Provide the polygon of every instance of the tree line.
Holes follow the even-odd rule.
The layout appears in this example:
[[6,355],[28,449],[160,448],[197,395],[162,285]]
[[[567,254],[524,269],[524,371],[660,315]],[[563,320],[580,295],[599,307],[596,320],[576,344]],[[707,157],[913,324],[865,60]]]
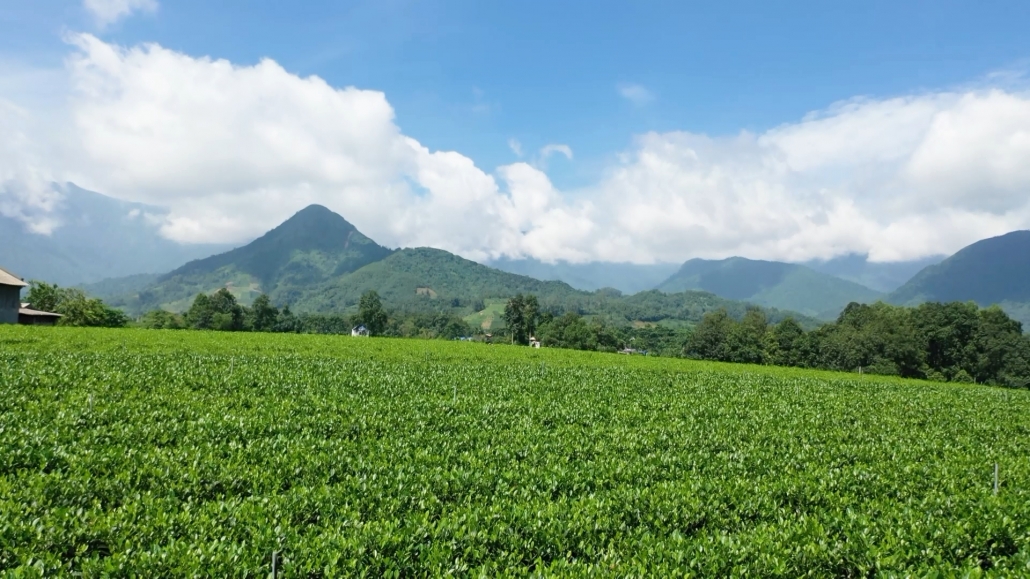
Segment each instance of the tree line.
[[56,324],[64,326],[97,327],[122,327],[128,324],[129,318],[122,311],[109,307],[100,299],[88,297],[83,290],[75,288],[63,288],[56,285],[32,279],[29,290],[24,298],[32,309],[58,314],[62,316]]
[[533,337],[547,347],[610,351],[627,348],[696,359],[868,373],[943,381],[979,383],[1021,388],[1030,387],[1030,338],[1023,333],[1022,326],[998,307],[980,308],[974,302],[927,303],[911,308],[883,304],[849,304],[835,321],[808,332],[791,317],[771,325],[762,309],[749,308],[739,321],[722,309],[707,313],[696,327],[679,329],[618,327],[596,320],[590,321],[572,312],[557,316],[540,309],[535,297],[518,295],[507,301],[504,316],[511,342],[525,344]]
[[452,339],[471,334],[472,330],[462,318],[442,313],[423,313],[387,312],[377,292],[369,291],[362,294],[356,314],[295,314],[287,304],[280,308],[275,306],[266,294],[259,295],[249,307],[240,304],[234,295],[223,287],[212,295],[198,294],[187,311],[181,314],[156,309],[143,315],[136,325],[153,329],[182,329],[245,332],[307,333],[328,334],[349,334],[353,328],[363,325],[372,336],[433,338]]

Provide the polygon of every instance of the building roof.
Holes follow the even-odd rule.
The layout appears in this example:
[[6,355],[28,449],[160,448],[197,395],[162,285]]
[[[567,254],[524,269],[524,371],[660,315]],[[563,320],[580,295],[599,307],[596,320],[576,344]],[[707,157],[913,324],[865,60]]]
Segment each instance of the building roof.
[[0,267],[0,285],[4,285],[20,287],[27,287],[29,285],[16,276],[5,270]]
[[37,316],[46,317],[64,317],[60,314],[45,312],[41,311],[27,308],[19,308],[19,315]]

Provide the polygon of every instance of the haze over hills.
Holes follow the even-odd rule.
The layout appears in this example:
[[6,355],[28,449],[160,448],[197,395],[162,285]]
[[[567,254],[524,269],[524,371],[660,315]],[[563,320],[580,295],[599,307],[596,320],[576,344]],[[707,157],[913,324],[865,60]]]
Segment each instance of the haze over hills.
[[982,306],[998,304],[1012,317],[1021,321],[1025,328],[1030,328],[1030,230],[1012,232],[1004,235],[979,241],[968,246],[938,264],[926,267],[905,284],[889,295],[886,301],[900,305],[915,305],[929,301],[973,301]]
[[679,292],[687,290],[704,290],[729,299],[745,301],[769,307],[800,312],[810,316],[828,320],[836,318],[840,311],[850,302],[871,302],[880,297],[879,293],[856,283],[821,273],[802,265],[734,257],[722,260],[692,259],[683,264],[679,271],[657,287],[662,292]]
[[499,259],[485,263],[490,267],[543,280],[553,280],[562,281],[578,289],[592,291],[608,287],[629,294],[653,289],[678,270],[679,265],[670,263],[642,264],[603,262],[573,263],[562,261],[547,263],[534,259]]
[[232,246],[221,244],[180,244],[163,237],[154,218],[166,215],[166,210],[145,204],[126,202],[86,190],[70,183],[56,188],[61,192],[61,199],[51,217],[59,224],[49,235],[31,232],[17,219],[0,215],[0,255],[4,267],[26,279],[38,279],[63,285],[73,285],[144,273],[164,273],[188,261],[227,250]]
[[899,288],[925,267],[939,263],[945,259],[947,255],[936,255],[913,260],[897,262],[871,262],[866,255],[850,254],[827,260],[815,260],[801,263],[813,270],[856,283],[881,293],[889,293]]

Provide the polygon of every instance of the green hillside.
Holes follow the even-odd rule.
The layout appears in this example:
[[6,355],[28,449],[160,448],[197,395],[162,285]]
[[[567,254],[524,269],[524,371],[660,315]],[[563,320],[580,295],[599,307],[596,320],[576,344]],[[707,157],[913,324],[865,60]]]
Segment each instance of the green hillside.
[[226,286],[245,305],[262,293],[269,294],[276,303],[293,303],[312,287],[389,256],[393,251],[381,246],[362,234],[342,217],[322,206],[312,205],[299,212],[285,222],[248,245],[204,259],[193,261],[161,277],[144,289],[111,302],[134,313],[160,308],[176,311],[185,310],[196,294],[213,292]]
[[1002,306],[1012,317],[1022,322],[1026,328],[1030,325],[1030,231],[1016,231],[1004,235],[979,241],[964,248],[939,264],[927,267],[887,298],[889,302],[901,305],[915,305],[925,302],[973,301],[982,306],[997,304]]
[[109,278],[96,282],[76,286],[91,296],[102,299],[107,300],[137,293],[158,281],[163,276],[159,274],[148,274],[144,273],[120,277]]
[[866,303],[874,301],[880,297],[879,293],[856,283],[831,276],[801,265],[733,257],[725,260],[711,260],[695,259],[687,261],[678,272],[657,287],[662,292],[681,292],[687,290],[704,290],[728,299],[745,301],[763,306],[794,311],[822,319],[834,319],[847,304],[853,302]]
[[[536,295],[543,308],[559,312],[575,312],[582,315],[602,317],[614,323],[647,322],[698,322],[706,312],[725,308],[733,317],[741,318],[748,304],[719,297],[711,293],[694,291],[667,294],[652,290],[624,297],[618,290],[606,289],[590,292],[577,290],[562,282],[539,280],[494,269],[438,249],[418,248],[400,250],[387,258],[324,284],[294,302],[295,310],[321,312],[346,311],[355,307],[363,292],[376,290],[388,306],[408,310],[446,311],[464,316],[480,313],[468,319],[482,323],[488,318],[495,322],[499,313],[497,300],[520,293]],[[818,326],[817,320],[767,307],[766,312],[770,320],[778,321],[791,314],[808,327]]]
[[546,301],[580,293],[564,282],[538,280],[530,277],[503,272],[463,258],[442,250],[430,248],[402,249],[384,259],[366,266],[349,275],[331,280],[316,291],[309,292],[295,301],[297,310],[336,311],[356,305],[362,293],[369,290],[376,290],[384,301],[398,307],[432,306],[432,310],[448,307],[467,306],[478,300],[511,296],[517,293],[531,293]]

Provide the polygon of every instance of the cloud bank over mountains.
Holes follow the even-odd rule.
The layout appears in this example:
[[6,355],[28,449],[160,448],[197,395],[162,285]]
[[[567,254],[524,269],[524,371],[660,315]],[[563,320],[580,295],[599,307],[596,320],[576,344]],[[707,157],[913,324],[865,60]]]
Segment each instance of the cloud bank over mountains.
[[[758,134],[710,136],[682,131],[641,135],[604,170],[593,185],[574,191],[557,190],[542,167],[520,162],[486,170],[458,151],[433,151],[401,132],[385,93],[330,85],[318,77],[297,77],[270,59],[246,66],[179,53],[154,44],[124,47],[82,33],[70,37],[71,52],[65,64],[68,97],[45,107],[23,97],[32,88],[0,86],[0,214],[18,219],[41,235],[61,226],[50,216],[61,195],[49,183],[70,181],[117,198],[168,207],[158,223],[165,236],[183,242],[236,242],[259,235],[309,203],[325,204],[381,243],[393,246],[434,246],[474,259],[534,257],[542,260],[655,262],[732,256],[799,261],[856,252],[878,261],[896,261],[953,251],[978,239],[1030,226],[1030,95],[1020,89],[987,86],[886,99],[854,99]],[[573,159],[570,148],[555,146],[541,156],[557,153]],[[146,8],[147,2],[124,1],[105,4]]]

